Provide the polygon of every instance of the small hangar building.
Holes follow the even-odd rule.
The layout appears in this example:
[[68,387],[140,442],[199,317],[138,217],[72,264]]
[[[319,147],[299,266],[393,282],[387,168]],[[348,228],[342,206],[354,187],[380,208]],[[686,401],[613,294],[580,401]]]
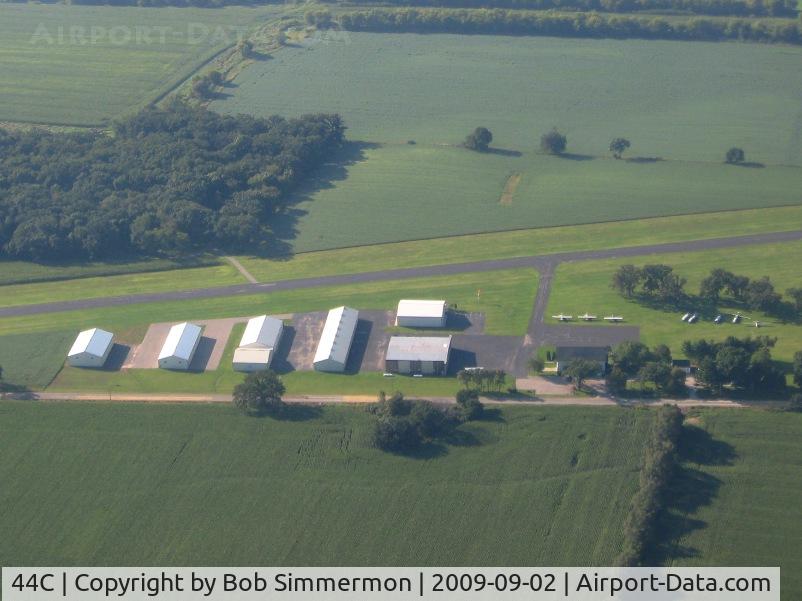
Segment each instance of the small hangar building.
[[344,372],[358,322],[359,312],[355,309],[343,306],[329,311],[313,361],[314,369],[318,371],[340,373]]
[[608,365],[608,356],[610,349],[608,346],[556,346],[556,366],[558,372],[562,371],[573,361],[580,358],[597,363],[600,377],[606,373]]
[[98,368],[104,365],[113,346],[113,334],[107,331],[98,328],[94,328],[79,333],[68,353],[67,360],[68,364],[75,367],[91,367]]
[[401,300],[398,305],[395,325],[405,327],[434,328],[442,328],[446,326],[447,312],[446,300]]
[[246,372],[264,370],[269,367],[283,332],[283,322],[279,319],[263,315],[249,319],[238,348],[234,351],[233,364],[233,370]]
[[171,327],[158,358],[159,368],[175,370],[188,370],[201,338],[202,328],[195,324],[184,322]]
[[435,375],[444,375],[447,371],[452,337],[428,337],[392,336],[388,345],[385,361],[385,370],[389,373]]

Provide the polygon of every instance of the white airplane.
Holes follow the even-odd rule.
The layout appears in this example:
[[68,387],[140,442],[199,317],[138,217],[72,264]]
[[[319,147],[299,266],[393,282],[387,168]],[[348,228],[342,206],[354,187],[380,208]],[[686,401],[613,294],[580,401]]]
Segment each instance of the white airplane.
[[624,316],[620,316],[610,315],[612,316],[608,316],[604,317],[604,320],[612,322],[622,322],[624,318],[622,317]]
[[752,323],[754,323],[754,327],[758,328],[761,327],[762,323],[760,321],[756,320]]
[[713,320],[715,324],[719,324],[722,323],[723,319],[723,316],[719,314]]
[[553,315],[552,318],[561,321],[568,321],[572,319],[572,315],[565,315],[561,313],[561,314],[557,315]]
[[684,322],[688,320],[691,316],[691,313],[686,313],[682,316],[681,320]]
[[579,318],[585,321],[592,321],[598,318],[597,317],[596,315],[591,315],[586,312],[584,315],[579,316]]
[[733,317],[732,319],[732,323],[735,324],[741,323],[740,322],[742,317],[740,313],[736,313]]
[[695,323],[698,319],[698,315],[695,313],[688,318],[687,323],[691,323],[689,324]]

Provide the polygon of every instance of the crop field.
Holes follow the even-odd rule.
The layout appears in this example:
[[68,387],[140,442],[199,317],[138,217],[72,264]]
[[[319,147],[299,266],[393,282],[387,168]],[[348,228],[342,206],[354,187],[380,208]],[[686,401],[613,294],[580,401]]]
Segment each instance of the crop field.
[[[586,159],[557,158],[528,151],[518,157],[476,153],[465,149],[414,145],[396,145],[363,149],[363,159],[346,168],[346,178],[333,166],[331,176],[323,170],[315,192],[299,194],[288,219],[279,224],[275,231],[298,252],[480,232],[565,225],[802,203],[802,167],[768,166],[761,168],[736,167],[704,162],[665,161],[637,163],[602,157]],[[499,202],[508,178],[520,174],[520,182],[509,203]]]
[[[537,272],[531,269],[516,269],[485,273],[463,274],[447,278],[417,278],[406,280],[304,289],[267,294],[165,302],[45,314],[25,317],[0,319],[0,353],[13,353],[13,345],[20,335],[33,334],[35,339],[45,339],[50,331],[69,331],[73,335],[82,328],[101,327],[113,332],[126,332],[125,343],[140,342],[147,324],[157,322],[244,316],[265,313],[280,314],[323,310],[344,304],[361,309],[393,309],[400,298],[407,296],[443,298],[469,312],[482,312],[486,315],[485,331],[490,334],[521,335],[526,331],[538,283]],[[243,377],[232,370],[225,356],[218,370],[201,374],[168,372],[152,370],[101,371],[64,368],[53,383],[53,389],[128,392],[228,392]],[[290,392],[319,392],[337,379],[337,391],[354,394],[375,393],[380,380],[369,374],[350,375],[347,382],[337,376],[315,377],[305,374],[296,374],[287,379]],[[33,357],[32,362],[55,374],[60,370],[68,345],[62,352]],[[429,390],[450,395],[455,389],[454,380],[446,384],[414,384],[417,391]],[[8,369],[4,377],[9,383],[16,383],[16,369]],[[477,288],[482,290],[480,300],[476,296]]]
[[73,342],[76,332],[67,330],[65,331],[53,331],[34,335],[20,334],[0,337],[0,364],[3,370],[3,378],[0,382],[0,391],[4,384],[8,384],[12,387],[39,389],[46,387],[58,373]]
[[[348,41],[282,49],[274,60],[252,65],[240,74],[233,95],[212,105],[221,111],[294,114],[317,111],[339,111],[345,118],[351,138],[365,145],[298,196],[294,210],[277,231],[299,252],[365,244],[526,227],[541,227],[730,209],[802,203],[802,73],[798,68],[802,48],[740,44],[429,35],[348,33]],[[538,153],[539,136],[555,126],[568,135],[568,158],[554,158]],[[479,124],[492,129],[494,153],[479,154],[454,147]],[[606,146],[617,135],[632,140],[631,161],[612,161]],[[742,146],[754,168],[721,165],[726,148]],[[521,181],[502,204],[501,196],[510,177]]]
[[237,35],[250,25],[278,13],[277,8],[230,8],[215,10],[183,8],[138,8],[99,6],[95,7],[48,4],[0,3],[0,53],[3,57],[3,87],[0,91],[0,120],[63,125],[98,125],[142,106],[177,84],[220,50],[237,42]]
[[254,561],[274,565],[609,565],[621,544],[621,526],[636,486],[639,457],[653,416],[650,411],[604,408],[504,408],[494,420],[467,424],[449,443],[429,446],[412,458],[378,452],[370,442],[372,418],[362,409],[342,407],[313,408],[287,421],[243,417],[230,406],[118,405],[1,402],[0,431],[5,446],[0,461],[0,561],[4,563],[60,565],[242,565]]
[[802,507],[798,501],[802,496],[802,414],[707,410],[696,415],[697,426],[684,453],[684,460],[669,517],[663,524],[667,540],[661,559],[672,565],[780,566],[782,570],[782,600],[789,601],[799,599],[802,593]]
[[[714,268],[719,267],[754,278],[769,276],[778,292],[784,293],[787,288],[802,286],[802,274],[798,267],[802,259],[802,244],[797,242],[763,245],[715,251],[653,255],[624,260],[619,259],[562,264],[556,269],[546,319],[550,322],[550,315],[561,312],[578,316],[586,311],[600,315],[618,314],[624,316],[627,323],[639,325],[642,341],[650,345],[665,343],[671,348],[675,356],[681,356],[681,344],[684,340],[704,338],[721,340],[727,336],[745,336],[765,335],[779,338],[772,354],[776,360],[790,361],[794,353],[802,349],[802,326],[798,323],[782,323],[775,318],[736,306],[723,299],[718,308],[724,312],[739,311],[747,316],[762,321],[762,327],[757,330],[747,318],[737,325],[727,322],[716,326],[711,320],[715,315],[705,315],[705,319],[692,325],[679,320],[683,311],[670,311],[649,307],[634,300],[628,300],[610,287],[613,273],[621,265],[627,263],[638,265],[662,263],[672,266],[680,276],[687,278],[686,291],[691,294],[698,294],[700,281]],[[688,311],[700,310],[699,307],[687,306]]]

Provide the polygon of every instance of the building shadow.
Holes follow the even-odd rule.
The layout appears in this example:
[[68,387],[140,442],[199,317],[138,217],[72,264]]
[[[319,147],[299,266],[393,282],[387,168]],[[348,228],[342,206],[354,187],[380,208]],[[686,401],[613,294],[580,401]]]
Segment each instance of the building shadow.
[[107,359],[102,368],[105,371],[119,371],[122,367],[127,359],[131,349],[129,345],[114,343],[107,358]]
[[345,373],[350,375],[357,374],[360,370],[368,349],[368,344],[373,326],[373,322],[365,319],[358,319],[350,351],[347,362]]
[[448,371],[448,375],[453,375],[466,368],[473,367],[477,367],[477,362],[476,353],[472,351],[452,348],[449,356]]
[[446,329],[456,331],[464,331],[472,327],[473,324],[468,313],[453,310],[449,310],[446,319]]
[[290,325],[285,325],[283,329],[280,341],[278,346],[274,351],[274,356],[271,362],[271,369],[279,374],[286,374],[296,370],[289,360],[289,354],[296,336],[296,330],[294,326]]
[[674,559],[695,557],[699,555],[699,550],[681,542],[691,533],[706,527],[707,523],[695,517],[696,512],[712,503],[718,495],[722,483],[720,479],[713,475],[704,471],[704,466],[723,466],[732,465],[737,458],[736,450],[728,443],[715,439],[703,428],[685,425],[678,446],[678,466],[667,490],[664,500],[664,507],[658,518],[655,530],[655,543],[645,557],[648,565],[663,565]]
[[206,336],[201,336],[194,355],[190,364],[188,371],[195,372],[202,372],[206,369],[217,340]]

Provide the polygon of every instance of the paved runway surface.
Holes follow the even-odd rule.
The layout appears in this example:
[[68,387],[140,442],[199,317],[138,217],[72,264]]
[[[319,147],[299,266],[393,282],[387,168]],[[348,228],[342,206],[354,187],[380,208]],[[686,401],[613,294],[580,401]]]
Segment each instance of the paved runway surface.
[[591,251],[582,251],[494,260],[389,270],[354,274],[327,276],[280,281],[269,283],[246,284],[181,291],[131,295],[57,302],[8,307],[0,309],[0,317],[26,316],[45,313],[187,299],[196,299],[244,295],[325,286],[350,284],[432,276],[444,276],[465,273],[524,267],[533,267],[545,274],[560,262],[629,257],[660,253],[699,251],[802,239],[802,231],[792,231],[723,238]]

